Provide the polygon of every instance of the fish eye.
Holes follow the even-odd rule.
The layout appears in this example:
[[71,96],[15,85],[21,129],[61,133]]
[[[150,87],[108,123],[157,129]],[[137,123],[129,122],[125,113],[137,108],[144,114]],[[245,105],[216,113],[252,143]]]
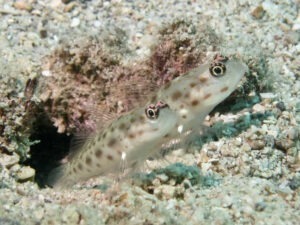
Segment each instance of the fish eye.
[[149,105],[145,110],[145,113],[148,119],[149,119],[153,120],[158,118],[159,114],[159,108],[158,108],[152,104],[153,105]]
[[211,75],[216,77],[220,77],[224,75],[226,71],[226,67],[225,64],[218,62],[220,63],[212,63],[210,66],[209,70]]

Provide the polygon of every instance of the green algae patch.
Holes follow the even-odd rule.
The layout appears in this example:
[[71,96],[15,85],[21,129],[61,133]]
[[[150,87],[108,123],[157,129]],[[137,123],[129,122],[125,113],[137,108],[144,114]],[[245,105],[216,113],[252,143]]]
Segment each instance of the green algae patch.
[[205,175],[202,172],[197,166],[190,166],[180,163],[174,163],[164,168],[155,169],[151,173],[147,174],[138,174],[134,175],[134,182],[140,186],[144,189],[148,189],[147,186],[152,186],[155,182],[155,180],[160,180],[159,184],[164,184],[179,185],[183,184],[186,189],[192,186],[198,186],[206,188],[216,186],[220,183],[220,179],[211,174]]

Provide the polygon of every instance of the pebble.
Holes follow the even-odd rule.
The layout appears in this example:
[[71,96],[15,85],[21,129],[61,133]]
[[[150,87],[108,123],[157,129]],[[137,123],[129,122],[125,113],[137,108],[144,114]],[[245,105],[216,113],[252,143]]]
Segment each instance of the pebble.
[[262,5],[260,5],[256,7],[251,13],[252,16],[256,19],[261,19],[265,13],[265,11]]
[[232,146],[225,145],[221,147],[220,151],[222,155],[222,156],[227,157],[232,157],[236,158],[239,154],[239,149],[237,148],[232,147]]
[[40,220],[44,217],[45,211],[45,209],[41,207],[38,208],[33,211],[33,214],[34,218],[38,221],[42,221]]
[[154,195],[155,195],[160,199],[166,200],[171,199],[177,196],[183,195],[185,191],[184,187],[179,187],[171,185],[160,185],[154,189]]
[[35,170],[32,168],[28,166],[24,166],[26,167],[23,167],[18,171],[16,175],[17,175],[17,179],[20,181],[26,181],[32,178],[34,178],[35,174]]
[[9,171],[11,172],[9,173],[13,173],[13,174],[20,170],[21,166],[20,164],[14,164],[14,165],[10,167]]
[[300,112],[300,101],[298,101],[295,105],[295,110],[296,112]]
[[62,220],[64,223],[73,224],[78,224],[78,221],[80,221],[80,216],[78,212],[78,211],[79,210],[74,207],[67,207],[62,214]]
[[72,2],[68,4],[67,4],[64,9],[64,12],[69,12],[73,10],[78,4],[77,2]]
[[269,92],[267,93],[260,93],[260,97],[263,99],[273,99],[277,97],[277,95],[273,93]]
[[97,28],[99,28],[101,25],[102,24],[101,21],[97,20],[96,19],[93,23],[93,26]]
[[52,0],[49,2],[49,6],[53,8],[59,8],[61,6],[62,2],[61,0]]
[[70,27],[71,26],[72,27],[76,27],[80,25],[80,19],[77,17],[76,17],[72,19]]
[[213,151],[217,151],[218,150],[220,146],[217,144],[213,142],[210,142],[207,146],[207,150]]
[[163,199],[169,199],[173,196],[174,196],[175,191],[175,187],[174,186],[166,185],[162,185],[157,187],[154,189],[154,196],[155,194],[158,198]]
[[0,164],[4,166],[9,169],[11,167],[16,164],[20,161],[20,159],[19,155],[18,155],[14,153],[13,155],[7,155],[5,154],[0,156]]
[[282,118],[286,119],[290,119],[291,116],[289,112],[287,111],[283,111],[282,114]]
[[233,205],[234,200],[231,196],[227,195],[225,196],[224,196],[222,204],[222,207],[229,208]]
[[199,163],[199,167],[203,170],[202,171],[206,172],[210,170],[212,166],[212,163]]
[[249,140],[248,143],[252,150],[262,150],[265,146],[265,141],[263,140]]
[[276,103],[276,107],[282,111],[285,111],[286,109],[284,102],[280,101],[281,102]]
[[160,174],[156,175],[156,176],[160,181],[164,183],[168,181],[169,179],[169,177],[165,174]]
[[298,139],[299,141],[300,135],[300,128],[296,128],[293,127],[289,128],[288,129],[286,132],[287,138],[292,140],[296,140]]
[[300,186],[300,175],[296,176],[295,176],[291,178],[288,184],[291,189],[294,190],[298,189]]
[[254,209],[256,210],[254,211],[263,212],[261,211],[265,210],[266,206],[267,207],[266,203],[262,201],[263,202],[258,202],[256,203]]
[[61,0],[62,3],[67,4],[71,2],[73,0]]
[[250,147],[249,143],[243,143],[242,147],[241,145],[241,150],[244,152],[250,152],[251,150],[251,145]]
[[296,31],[290,31],[286,33],[285,37],[285,41],[289,44],[297,44],[300,40],[300,33]]
[[263,9],[266,11],[271,18],[275,18],[280,12],[280,10],[279,5],[278,5],[274,3],[271,2],[273,1],[264,1],[262,4]]
[[259,112],[264,113],[265,111],[265,107],[262,105],[258,103],[256,104],[252,107],[254,112]]
[[48,33],[46,29],[40,29],[39,32],[41,38],[46,38]]
[[31,4],[25,1],[19,0],[20,1],[16,1],[13,5],[16,9],[28,11],[31,11],[32,9],[32,8]]
[[295,21],[294,22],[293,27],[292,25],[292,30],[296,31],[300,30],[300,13],[298,13],[298,15]]
[[281,139],[276,139],[275,142],[275,147],[281,150],[286,151],[290,148],[294,146],[295,144],[292,140],[285,138],[279,138]]
[[52,74],[50,70],[43,70],[42,72],[42,76],[48,77],[52,76]]
[[294,24],[292,28],[292,30],[296,31],[300,30],[300,23],[298,24],[299,23],[295,24]]

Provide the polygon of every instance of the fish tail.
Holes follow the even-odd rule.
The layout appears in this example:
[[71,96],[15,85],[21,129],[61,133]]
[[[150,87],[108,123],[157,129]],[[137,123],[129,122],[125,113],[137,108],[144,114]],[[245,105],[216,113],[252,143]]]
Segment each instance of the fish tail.
[[53,169],[49,174],[48,178],[47,179],[47,185],[55,189],[63,189],[70,188],[75,183],[73,179],[69,176],[66,176],[67,167],[66,165],[62,165],[58,167]]

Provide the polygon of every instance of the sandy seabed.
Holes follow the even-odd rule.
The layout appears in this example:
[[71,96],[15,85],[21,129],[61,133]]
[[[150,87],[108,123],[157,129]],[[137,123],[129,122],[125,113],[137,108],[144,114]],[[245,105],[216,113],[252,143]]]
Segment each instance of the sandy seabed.
[[[120,0],[110,1],[95,0],[87,1],[34,0],[8,1],[0,0],[0,72],[1,82],[0,94],[1,98],[0,107],[0,167],[1,176],[0,187],[0,224],[8,225],[29,224],[229,224],[298,224],[300,220],[300,126],[300,20],[299,1],[258,1],[234,0],[222,1],[180,1],[172,0],[168,1],[150,0],[124,1]],[[150,56],[152,48],[158,40],[159,30],[164,26],[184,18],[199,27],[207,27],[222,41],[217,49],[225,53],[238,55],[248,63],[255,61],[255,65],[263,79],[259,93],[255,93],[259,99],[255,104],[250,104],[239,111],[220,113],[216,111],[207,119],[206,123],[229,122],[240,125],[223,125],[217,139],[209,139],[188,149],[179,149],[166,156],[170,164],[177,162],[199,168],[205,177],[211,177],[212,182],[193,182],[193,174],[187,171],[182,182],[177,182],[178,173],[162,172],[146,184],[133,184],[128,180],[117,183],[108,178],[98,178],[79,185],[70,190],[54,190],[50,188],[40,188],[32,179],[36,171],[23,163],[22,159],[30,155],[30,137],[26,128],[31,126],[22,122],[28,115],[28,104],[20,103],[28,98],[37,103],[42,101],[39,95],[29,90],[23,91],[29,85],[28,80],[38,80],[51,76],[51,72],[45,69],[45,57],[52,54],[63,43],[82,38],[112,34],[126,34],[126,51],[128,56],[119,61],[125,65],[130,65],[130,61],[141,60]],[[148,167],[159,165],[166,166],[159,160],[151,160]],[[211,46],[207,46],[204,55],[210,55],[215,49]],[[193,37],[193,31],[187,31],[180,38]],[[225,135],[226,132],[232,133],[235,129],[235,135]],[[108,184],[106,191],[100,184]],[[59,122],[56,121],[56,128],[61,128]],[[188,44],[181,48],[190,48]]]

